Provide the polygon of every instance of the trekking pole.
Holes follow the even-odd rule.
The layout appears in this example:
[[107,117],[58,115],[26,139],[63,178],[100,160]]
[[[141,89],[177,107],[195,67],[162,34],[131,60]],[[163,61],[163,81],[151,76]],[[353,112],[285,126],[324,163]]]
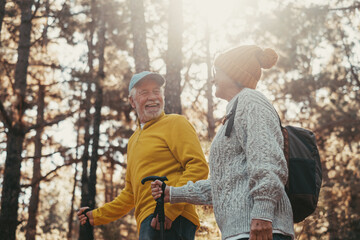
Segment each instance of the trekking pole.
[[86,223],[82,226],[81,227],[80,231],[85,233],[81,235],[83,240],[84,238],[90,240],[94,239],[93,231],[93,227],[90,223],[90,219],[89,218],[86,214],[88,212],[93,210],[94,209],[87,208],[81,213],[85,215],[86,219]]
[[156,200],[156,207],[154,212],[154,216],[155,218],[157,214],[160,225],[160,240],[164,240],[164,224],[165,220],[164,205],[164,195],[166,184],[163,182],[169,180],[165,177],[167,176],[159,177],[161,176],[149,176],[144,178],[141,181],[142,184],[145,184],[145,182],[150,181],[160,180],[162,183],[162,189],[163,193],[160,195],[162,196],[157,199]]

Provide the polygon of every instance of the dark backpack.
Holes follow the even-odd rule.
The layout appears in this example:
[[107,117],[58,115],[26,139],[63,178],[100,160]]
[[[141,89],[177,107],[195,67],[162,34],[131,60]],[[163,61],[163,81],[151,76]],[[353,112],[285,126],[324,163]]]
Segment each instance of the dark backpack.
[[[308,130],[302,128],[291,126],[287,126],[283,127],[279,118],[280,125],[284,139],[284,153],[288,166],[289,174],[285,189],[291,204],[293,213],[293,219],[295,223],[301,222],[308,216],[314,212],[317,206],[322,180],[322,169],[318,150],[314,133]],[[230,113],[224,118],[229,121],[226,129],[225,136],[229,137],[233,126],[238,99],[237,98]]]

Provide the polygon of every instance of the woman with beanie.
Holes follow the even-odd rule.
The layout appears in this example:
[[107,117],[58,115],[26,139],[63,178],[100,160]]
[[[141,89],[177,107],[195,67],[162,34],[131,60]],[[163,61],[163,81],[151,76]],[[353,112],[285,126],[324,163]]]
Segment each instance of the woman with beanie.
[[[222,239],[231,240],[247,239],[254,240],[272,240],[294,239],[293,219],[291,206],[284,187],[288,174],[287,164],[283,152],[283,138],[277,113],[266,97],[255,89],[263,69],[268,69],[276,64],[278,56],[274,50],[268,48],[264,50],[257,46],[247,45],[234,48],[218,56],[214,62],[214,83],[216,87],[216,96],[228,101],[225,118],[211,145],[209,161],[210,169],[210,178],[206,180],[201,180],[194,183],[189,181],[186,186],[178,187],[166,186],[165,191],[165,201],[172,203],[186,202],[199,205],[213,205],[215,217],[222,234]],[[161,182],[155,180],[152,184],[152,194],[155,199],[161,196]]]

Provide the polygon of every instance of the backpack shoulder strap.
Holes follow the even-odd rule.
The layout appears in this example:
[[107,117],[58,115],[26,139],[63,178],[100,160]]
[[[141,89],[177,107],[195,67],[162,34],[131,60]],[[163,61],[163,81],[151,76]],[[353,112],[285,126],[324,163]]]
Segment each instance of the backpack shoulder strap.
[[234,122],[235,114],[238,102],[238,98],[237,97],[232,108],[229,114],[227,114],[225,118],[227,120],[228,118],[228,123],[226,129],[225,136],[230,137],[230,135]]
[[[287,164],[288,170],[290,166],[289,164],[290,156],[289,139],[289,135],[287,130],[286,127],[283,126],[279,115],[275,108],[274,109],[277,115],[279,120],[280,126],[282,132],[284,145],[283,151]],[[289,189],[289,180],[287,180],[286,185],[285,184],[286,189]]]

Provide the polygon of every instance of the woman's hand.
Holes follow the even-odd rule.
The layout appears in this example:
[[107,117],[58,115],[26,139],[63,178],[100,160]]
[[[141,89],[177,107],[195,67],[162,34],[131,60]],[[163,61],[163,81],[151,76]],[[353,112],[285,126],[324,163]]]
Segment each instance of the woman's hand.
[[[153,181],[155,182],[151,182],[152,195],[155,200],[159,198],[163,192],[161,188],[161,187],[163,183],[161,181],[157,180]],[[164,196],[164,202],[170,202],[170,195],[169,190],[170,190],[169,186],[166,186]]]
[[[86,222],[88,216],[89,220],[89,221],[92,226],[94,226],[94,220],[93,216],[92,211],[89,211],[84,214],[82,213],[87,209],[89,209],[89,207],[82,207],[82,209],[81,207],[77,213],[77,215],[81,225],[84,225]],[[85,215],[86,213],[86,217]]]

